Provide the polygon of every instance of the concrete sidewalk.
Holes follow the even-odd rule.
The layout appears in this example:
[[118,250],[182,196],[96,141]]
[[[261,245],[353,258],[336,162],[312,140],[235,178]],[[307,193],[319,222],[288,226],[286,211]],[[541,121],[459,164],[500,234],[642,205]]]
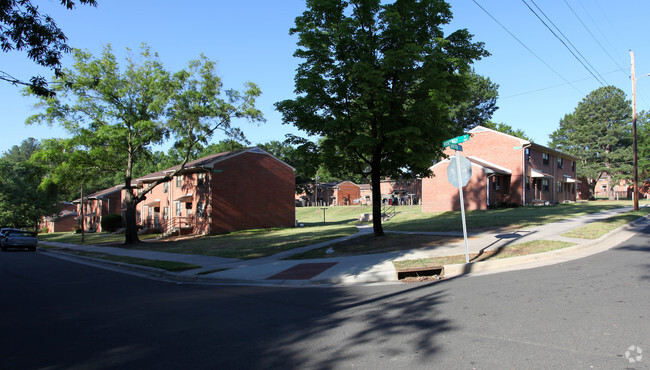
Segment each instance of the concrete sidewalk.
[[[408,234],[458,236],[461,241],[431,248],[407,250],[397,252],[306,260],[284,260],[284,258],[313,249],[320,248],[372,232],[371,226],[360,226],[357,234],[283,252],[270,256],[253,260],[241,260],[207,256],[171,253],[98,246],[45,242],[40,244],[63,247],[70,249],[157,260],[183,262],[202,266],[201,268],[180,273],[172,273],[157,269],[110,262],[105,260],[82,258],[59,252],[43,249],[38,251],[64,258],[85,261],[114,268],[129,269],[145,275],[174,280],[237,284],[286,285],[316,285],[386,283],[398,281],[391,261],[464,254],[465,246],[461,233],[422,233],[398,232]],[[575,246],[551,252],[491,261],[445,266],[445,278],[462,275],[476,275],[544,266],[582,257],[603,251],[617,245],[650,225],[650,216],[645,217],[618,229],[596,240],[565,238],[561,234],[589,223],[632,210],[632,206],[615,209],[539,226],[504,232],[486,232],[479,234],[472,234],[468,240],[469,253],[492,250],[512,244],[517,244],[534,240],[556,240],[573,242]],[[286,272],[303,269],[316,269],[309,278],[283,277],[292,275]]]

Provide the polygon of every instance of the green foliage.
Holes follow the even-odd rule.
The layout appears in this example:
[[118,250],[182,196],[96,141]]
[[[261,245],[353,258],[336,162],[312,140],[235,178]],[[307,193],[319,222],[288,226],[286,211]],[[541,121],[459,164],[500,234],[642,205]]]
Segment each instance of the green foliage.
[[122,221],[122,216],[119,214],[113,213],[102,217],[101,222],[101,226],[103,231],[113,232],[117,230],[121,227]]
[[524,131],[520,129],[515,129],[508,125],[504,123],[496,123],[491,121],[487,121],[482,125],[485,127],[510,135],[521,138],[522,139],[527,140],[532,142],[532,139],[525,135]]
[[614,180],[622,178],[630,179],[632,174],[632,111],[630,102],[623,91],[613,86],[597,88],[589,94],[579,103],[574,112],[566,115],[560,122],[560,127],[551,134],[550,147],[580,158],[581,162],[578,168],[578,176],[586,178],[591,187],[592,195],[597,181],[607,174]]
[[641,180],[650,178],[650,112],[644,111],[639,113],[637,119],[637,142],[638,164],[639,178]]
[[58,210],[56,204],[57,190],[53,183],[48,181],[43,181],[45,173],[44,168],[27,162],[11,162],[0,158],[0,225],[11,225],[15,227],[34,227],[42,217],[54,215]]
[[[4,53],[13,50],[26,50],[28,57],[41,66],[52,69],[56,76],[61,76],[61,63],[62,53],[70,51],[70,47],[66,44],[67,38],[51,17],[39,13],[38,6],[34,5],[31,0],[3,0],[0,4],[0,44]],[[33,93],[42,96],[51,96],[52,92],[44,78],[40,76],[35,76],[31,78],[29,83],[16,79],[4,71],[0,71],[0,79],[11,83],[15,85],[19,84],[29,86]],[[74,8],[75,2],[71,0],[61,0],[61,4],[69,9]],[[80,3],[94,6],[98,5],[96,0],[79,0]]]
[[[487,55],[482,43],[473,43],[468,30],[459,30],[445,36],[443,26],[450,22],[452,15],[448,4],[440,0],[404,0],[386,4],[378,0],[365,1],[308,0],[307,11],[297,18],[290,33],[298,35],[298,49],[294,55],[302,60],[295,78],[296,99],[278,102],[276,106],[283,116],[283,123],[292,124],[311,135],[317,135],[323,138],[319,146],[326,169],[334,175],[354,173],[370,177],[374,190],[378,191],[381,177],[394,177],[429,174],[431,163],[442,155],[441,142],[461,133],[470,123],[460,124],[454,115],[459,105],[471,99],[471,62]],[[378,194],[372,196],[377,203],[374,209],[375,234],[382,235]]]
[[489,77],[484,77],[477,74],[472,70],[469,74],[469,95],[467,99],[458,103],[452,107],[452,115],[457,125],[463,126],[466,129],[470,129],[478,125],[487,126],[490,122],[490,118],[497,109],[496,103],[498,96],[498,85],[490,81]]
[[[221,130],[230,138],[245,140],[240,130],[231,126],[232,118],[244,118],[257,122],[264,121],[261,112],[255,108],[255,99],[262,93],[254,83],[247,83],[243,91],[231,90],[222,91],[221,79],[215,74],[215,63],[202,56],[199,60],[191,61],[187,69],[173,74],[164,69],[157,55],[143,44],[138,55],[126,57],[125,67],[121,68],[110,46],[106,45],[99,59],[82,50],[73,50],[74,66],[56,79],[56,97],[41,97],[40,112],[28,119],[27,123],[59,124],[71,134],[71,139],[52,141],[42,156],[52,164],[56,180],[75,184],[94,183],[98,178],[116,180],[113,176],[121,172],[121,179],[104,187],[124,183],[125,197],[125,237],[128,244],[138,241],[135,208],[156,185],[176,175],[191,157],[207,147],[209,140],[216,130]],[[131,181],[139,176],[168,166],[167,157],[161,153],[152,153],[153,146],[164,142],[170,138],[174,141],[173,147],[183,158],[179,169],[136,193]]]
[[218,130],[223,132],[226,136],[236,141],[247,141],[240,129],[230,125],[233,118],[245,118],[252,122],[264,122],[262,112],[255,107],[256,98],[262,94],[258,86],[251,82],[246,83],[243,92],[232,89],[223,91],[221,79],[216,74],[216,63],[201,55],[199,60],[190,61],[187,69],[177,72],[172,79],[173,93],[170,97],[170,105],[167,111],[167,126],[172,134],[177,138],[174,148],[185,151],[184,161],[188,161],[194,151],[201,151],[202,147],[196,147],[200,145],[207,145],[214,132]]
[[37,151],[40,147],[40,142],[33,138],[29,138],[22,141],[20,145],[15,145],[5,153],[4,153],[3,157],[4,159],[15,163],[20,162],[24,162],[28,161],[33,153]]

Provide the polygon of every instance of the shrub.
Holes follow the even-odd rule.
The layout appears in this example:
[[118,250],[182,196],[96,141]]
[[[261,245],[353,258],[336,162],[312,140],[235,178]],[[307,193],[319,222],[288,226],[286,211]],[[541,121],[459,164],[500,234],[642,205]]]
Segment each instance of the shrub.
[[117,230],[121,227],[122,219],[121,215],[119,214],[113,213],[102,217],[101,222],[101,226],[103,231],[113,232]]

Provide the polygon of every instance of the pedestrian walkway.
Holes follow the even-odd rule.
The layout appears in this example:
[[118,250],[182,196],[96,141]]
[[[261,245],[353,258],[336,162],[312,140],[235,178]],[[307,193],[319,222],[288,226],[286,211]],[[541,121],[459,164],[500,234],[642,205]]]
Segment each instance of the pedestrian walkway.
[[[384,283],[397,281],[392,261],[399,260],[458,255],[465,254],[465,245],[461,233],[394,232],[393,233],[458,236],[458,241],[441,246],[376,254],[303,260],[287,260],[288,257],[314,249],[324,247],[365,234],[372,233],[372,226],[362,225],[357,234],[286,251],[274,255],[252,260],[242,260],[207,256],[161,252],[111,247],[46,242],[42,244],[77,250],[156,260],[182,262],[201,266],[201,268],[176,274],[166,273],[165,277],[188,281],[295,285],[326,284]],[[573,242],[576,246],[552,252],[476,263],[445,266],[445,276],[485,273],[540,266],[574,258],[578,258],[604,250],[629,238],[637,231],[650,225],[650,220],[647,216],[634,224],[617,230],[597,240],[575,239],[561,236],[561,234],[589,223],[630,211],[632,207],[624,207],[533,227],[504,232],[486,232],[471,235],[467,243],[471,254],[535,240],[556,240]],[[308,277],[300,280],[301,273]],[[47,254],[55,252],[44,250]]]

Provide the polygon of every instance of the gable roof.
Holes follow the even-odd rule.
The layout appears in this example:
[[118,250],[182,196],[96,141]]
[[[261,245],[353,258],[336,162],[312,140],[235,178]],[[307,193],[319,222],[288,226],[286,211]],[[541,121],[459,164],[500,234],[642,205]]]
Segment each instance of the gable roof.
[[[500,174],[509,175],[513,172],[510,169],[503,167],[482,159],[474,156],[466,156],[472,166],[477,166],[483,169],[484,173],[489,174],[495,173]],[[432,169],[444,163],[449,163],[454,156],[450,156],[450,157],[439,162],[430,167]]]
[[572,160],[577,161],[581,159],[574,156],[563,152],[540,145],[528,140],[527,140],[511,135],[498,131],[479,125],[475,127],[467,132],[471,134],[485,133],[487,132],[495,134],[503,135],[508,137],[519,141],[523,147],[530,147],[534,149],[542,152],[546,152],[552,154],[557,157],[561,157]]
[[[212,168],[217,163],[222,161],[231,159],[245,153],[252,153],[266,155],[272,158],[288,167],[293,171],[296,169],[267,152],[257,147],[252,147],[234,151],[216,153],[188,162],[183,169],[183,171],[188,171],[206,168]],[[132,183],[137,184],[141,182],[150,182],[155,181],[169,175],[180,168],[181,164],[134,179]]]
[[[115,192],[119,192],[121,187],[117,186],[113,187],[102,190],[99,191],[83,197],[87,200],[92,199],[104,199],[109,195]],[[82,198],[78,198],[73,201],[73,203],[80,203],[81,199]]]

